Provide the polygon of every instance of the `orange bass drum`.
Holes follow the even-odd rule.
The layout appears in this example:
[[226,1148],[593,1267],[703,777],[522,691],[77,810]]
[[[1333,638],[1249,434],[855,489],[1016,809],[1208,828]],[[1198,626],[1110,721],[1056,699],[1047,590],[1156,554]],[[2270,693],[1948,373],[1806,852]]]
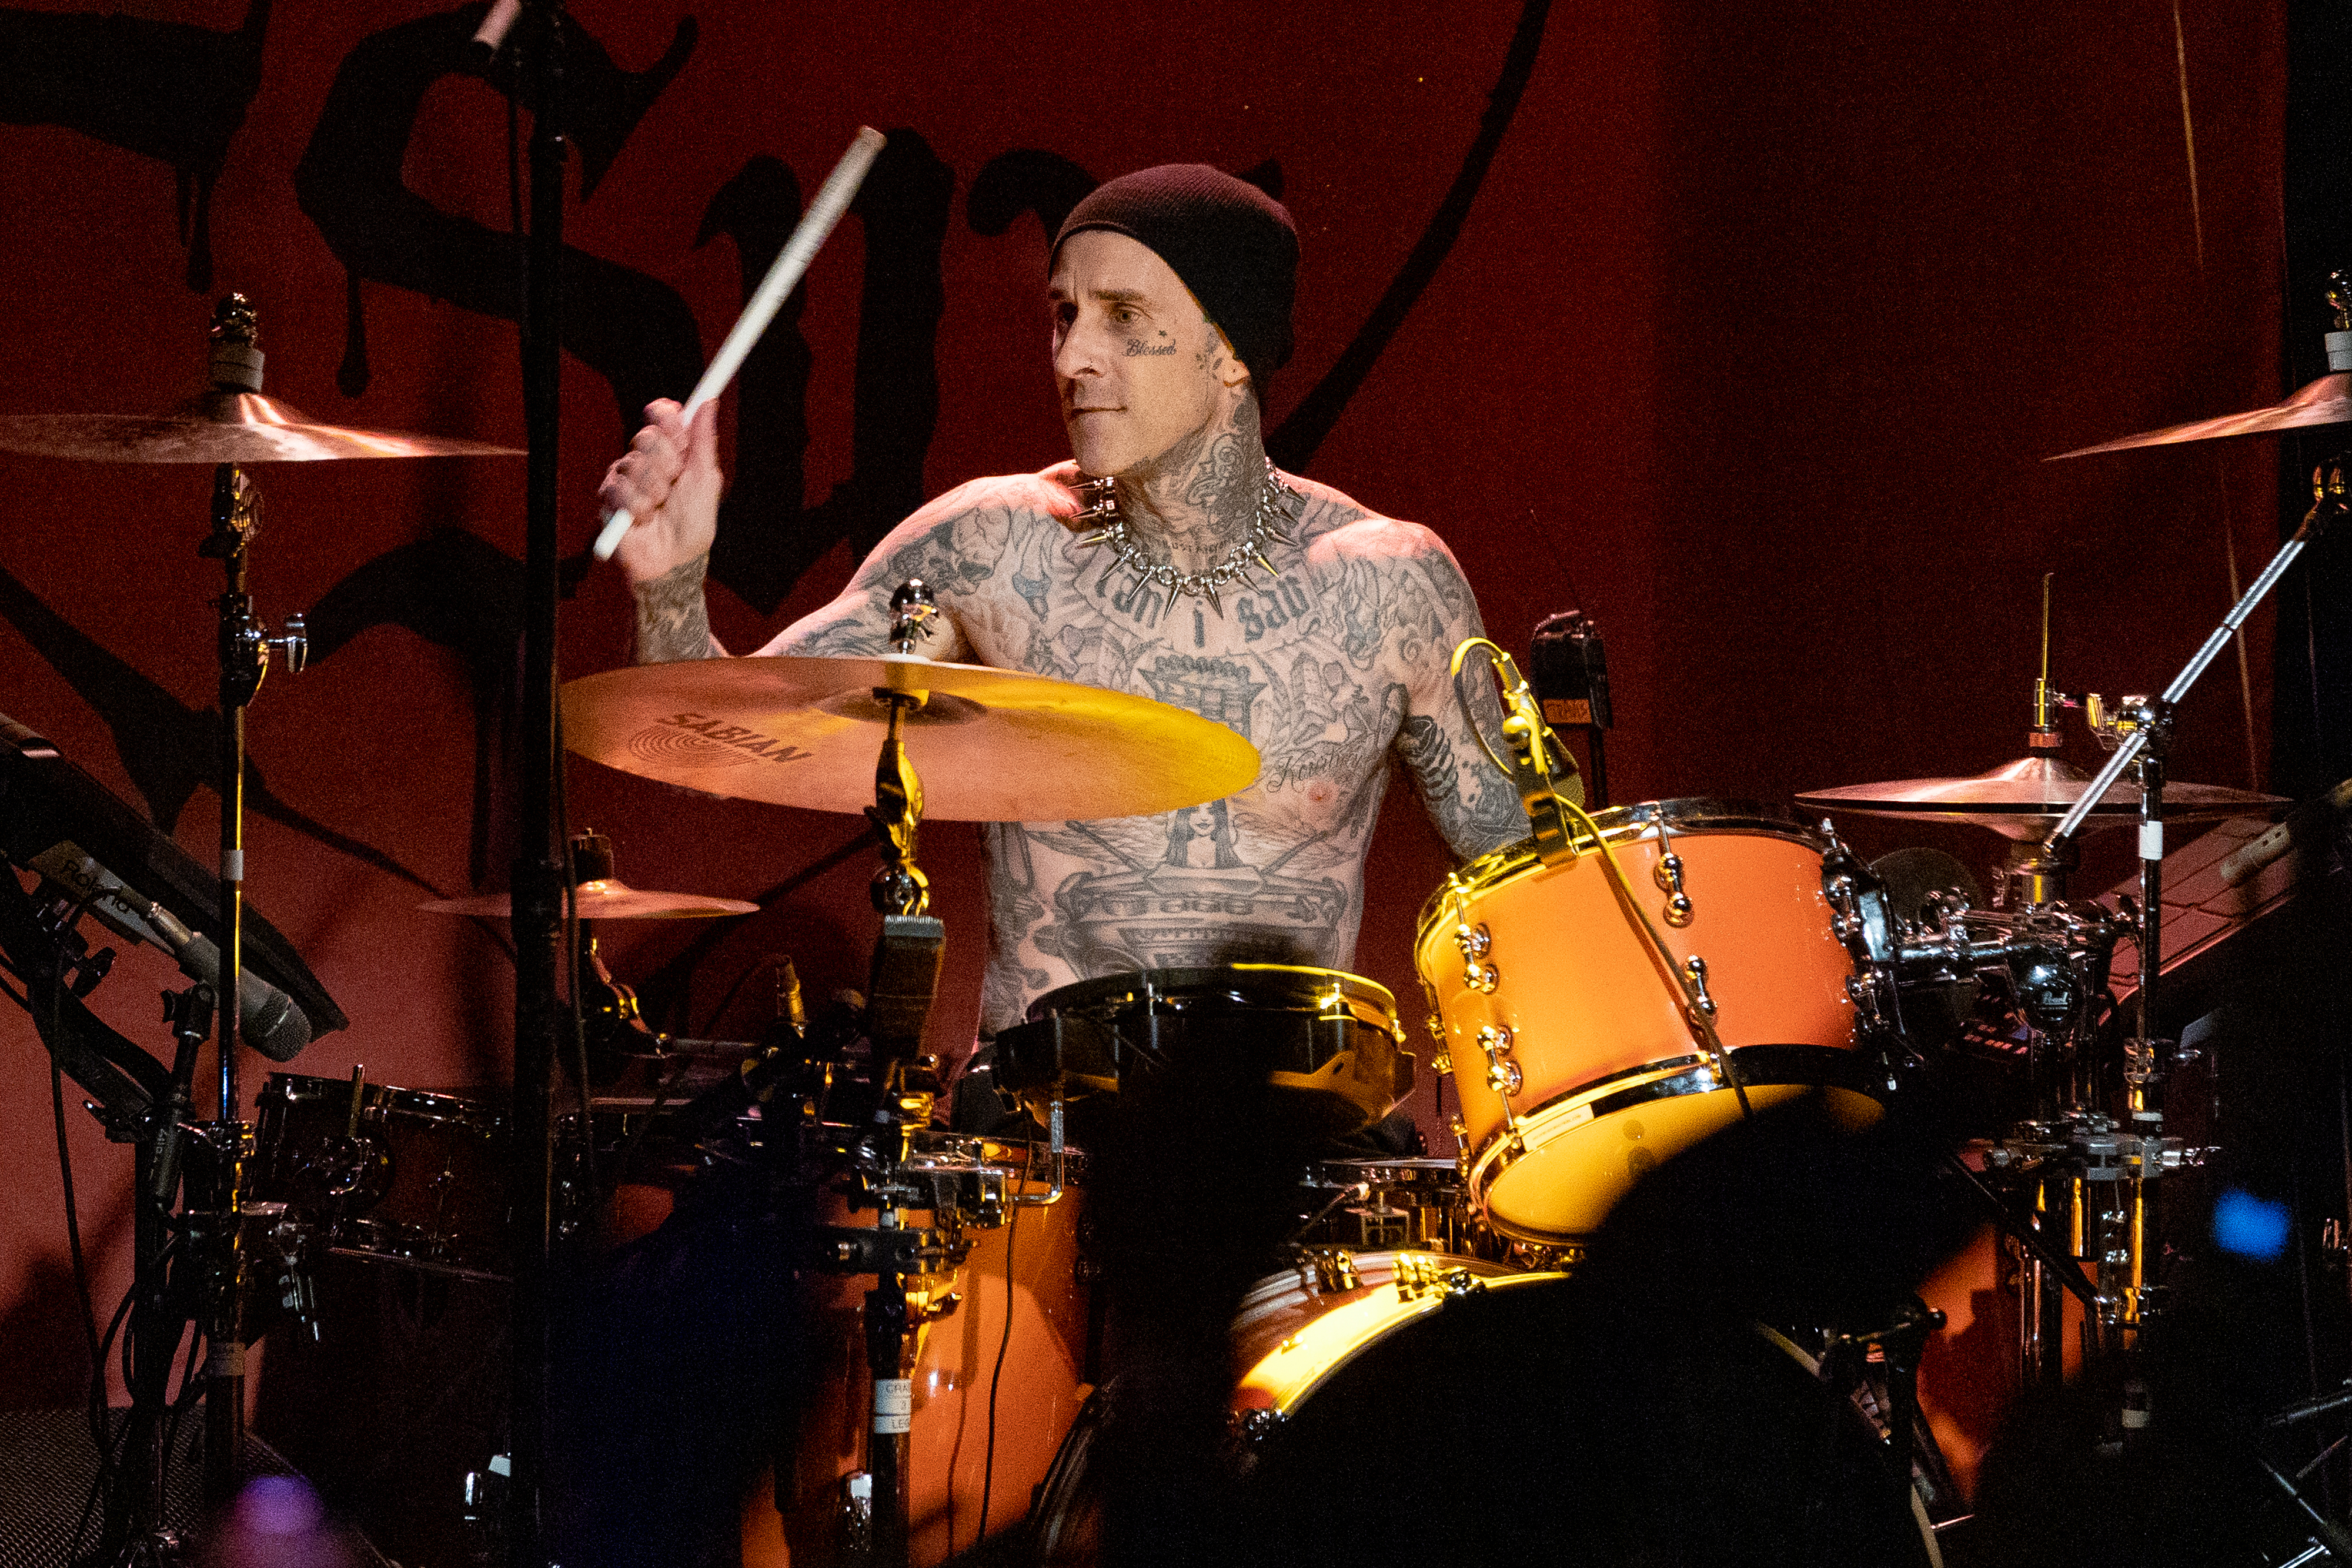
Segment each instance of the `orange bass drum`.
[[[1423,907],[1415,945],[1416,967],[1431,1004],[1430,1027],[1450,1065],[1461,1108],[1455,1125],[1473,1200],[1499,1232],[1536,1242],[1569,1240],[1591,1232],[1643,1173],[1738,1118],[1738,1100],[1704,1055],[1684,1015],[1683,998],[1622,905],[1590,835],[1580,835],[1571,858],[1546,866],[1528,841],[1486,856],[1453,874]],[[1833,934],[1821,874],[1825,841],[1768,806],[1685,798],[1596,812],[1595,819],[1674,958],[1716,1004],[1715,1027],[1757,1110],[1821,1087],[1858,1122],[1874,1119],[1883,1076],[1871,1054],[1856,1050],[1851,956]]]

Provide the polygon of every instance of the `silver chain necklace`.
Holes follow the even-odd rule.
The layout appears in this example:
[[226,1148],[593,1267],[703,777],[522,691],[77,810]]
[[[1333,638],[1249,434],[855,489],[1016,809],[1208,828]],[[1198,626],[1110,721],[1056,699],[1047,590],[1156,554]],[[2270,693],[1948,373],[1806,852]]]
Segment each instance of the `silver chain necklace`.
[[1083,548],[1110,545],[1121,567],[1136,574],[1140,582],[1166,588],[1169,599],[1161,613],[1173,609],[1180,596],[1203,597],[1222,617],[1218,588],[1243,578],[1254,564],[1273,579],[1278,575],[1264,552],[1267,540],[1289,544],[1288,526],[1296,523],[1298,514],[1292,503],[1303,503],[1303,497],[1285,481],[1268,459],[1255,516],[1244,536],[1232,546],[1223,560],[1205,572],[1180,574],[1171,564],[1149,561],[1130,536],[1111,477],[1082,481],[1074,488],[1091,493],[1089,503],[1076,517],[1076,524],[1092,529],[1075,541]]

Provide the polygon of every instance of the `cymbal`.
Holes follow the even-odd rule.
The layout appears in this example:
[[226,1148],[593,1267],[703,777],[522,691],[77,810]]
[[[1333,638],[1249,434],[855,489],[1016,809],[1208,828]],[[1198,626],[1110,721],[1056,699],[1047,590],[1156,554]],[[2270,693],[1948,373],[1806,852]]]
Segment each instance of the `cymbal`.
[[[663,918],[703,918],[757,913],[760,907],[756,903],[688,894],[633,889],[614,877],[583,882],[574,889],[577,917],[583,920]],[[421,903],[417,908],[426,912],[500,918],[511,915],[511,894],[493,893],[466,897]]]
[[859,812],[874,802],[877,755],[887,730],[888,707],[875,690],[929,692],[928,705],[908,714],[901,737],[922,786],[927,819],[989,821],[1084,820],[1167,811],[1217,800],[1249,785],[1260,763],[1252,743],[1223,725],[1167,703],[1029,674],[908,657],[756,656],[697,660],[608,671],[567,682],[561,692],[566,746],[617,769],[718,795],[830,811]]
[[2257,410],[2162,428],[2057,455],[2044,462],[2139,447],[2243,436],[2352,422],[2352,373],[2336,372],[2309,382],[2282,403]]
[[520,449],[453,438],[316,423],[283,402],[257,393],[216,389],[188,400],[163,416],[53,413],[0,416],[0,451],[61,459],[116,463],[207,464],[475,455],[520,455]]
[[[1795,802],[1804,809],[1870,816],[1922,818],[1981,825],[2015,840],[2044,839],[2093,780],[2062,760],[2043,755],[2025,758],[1971,777],[1915,779],[1829,789],[1798,795]],[[2210,821],[2271,814],[2293,803],[2283,798],[2215,786],[2167,782],[2162,811],[2165,821]],[[2085,825],[2124,825],[2137,818],[2140,800],[2135,785],[2118,780],[2093,808]]]

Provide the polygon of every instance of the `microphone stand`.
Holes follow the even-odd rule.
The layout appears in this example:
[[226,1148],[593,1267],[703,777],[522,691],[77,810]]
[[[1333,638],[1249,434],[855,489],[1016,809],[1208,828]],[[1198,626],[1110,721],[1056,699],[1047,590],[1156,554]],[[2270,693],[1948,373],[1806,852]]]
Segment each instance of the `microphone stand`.
[[561,0],[527,0],[516,47],[534,123],[530,145],[530,193],[521,349],[528,454],[520,714],[523,718],[511,915],[517,964],[510,1183],[513,1364],[511,1381],[508,1561],[517,1568],[543,1568],[542,1494],[546,1480],[549,1366],[549,1283],[552,1176],[552,1091],[562,1003],[558,991],[563,878],[554,829],[555,681],[562,293],[565,178],[564,9]]

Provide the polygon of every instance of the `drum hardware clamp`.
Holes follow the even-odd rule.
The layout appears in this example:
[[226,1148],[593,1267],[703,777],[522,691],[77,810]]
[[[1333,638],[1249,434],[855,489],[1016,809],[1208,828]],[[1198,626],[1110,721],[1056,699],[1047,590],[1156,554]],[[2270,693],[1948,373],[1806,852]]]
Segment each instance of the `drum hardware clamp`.
[[1444,1267],[1439,1254],[1402,1249],[1395,1254],[1393,1281],[1400,1301],[1411,1302],[1442,1292],[1447,1299],[1485,1292],[1486,1281],[1461,1266]]

